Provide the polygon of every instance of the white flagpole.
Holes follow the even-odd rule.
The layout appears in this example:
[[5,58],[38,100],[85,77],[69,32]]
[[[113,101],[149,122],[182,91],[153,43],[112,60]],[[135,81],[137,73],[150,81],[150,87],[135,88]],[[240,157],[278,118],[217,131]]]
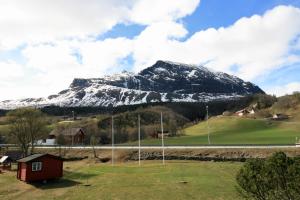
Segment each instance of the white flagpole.
[[[138,114],[138,133],[139,147],[139,167],[141,164],[141,160],[140,162],[141,156],[141,143],[140,138],[141,140],[140,135],[140,114]],[[139,79],[139,96],[141,99],[141,82]],[[141,102],[142,104],[142,99]]]
[[207,110],[206,117],[207,127],[208,141],[209,146],[211,144],[210,137],[209,123],[208,121],[209,119],[208,110],[208,106],[206,106],[206,112]]
[[163,124],[163,120],[162,111],[161,114],[161,131],[162,145],[162,150],[163,162],[163,166],[165,163],[165,159],[164,144],[164,139]]
[[111,129],[112,133],[112,159],[111,157],[112,161],[113,162],[111,162],[113,167],[114,163],[114,120],[113,122],[114,119],[112,115],[112,131]]
[[140,113],[138,116],[138,133],[139,147],[139,165],[141,165],[141,143],[140,138],[141,140],[140,135]]

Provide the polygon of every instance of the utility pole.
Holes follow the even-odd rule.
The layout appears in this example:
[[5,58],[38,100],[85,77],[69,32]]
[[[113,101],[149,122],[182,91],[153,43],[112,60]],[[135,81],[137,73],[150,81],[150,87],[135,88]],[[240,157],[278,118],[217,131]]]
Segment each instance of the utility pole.
[[164,144],[164,134],[163,130],[164,132],[163,127],[163,120],[162,111],[161,114],[161,131],[162,145],[162,151],[163,161],[163,165],[165,165],[165,159]]
[[208,106],[206,106],[206,117],[207,127],[208,141],[209,146],[211,144],[210,139],[210,133],[208,119],[209,119],[208,110]]
[[[138,114],[138,134],[139,148],[139,167],[141,164],[141,145],[140,130],[141,132],[140,125],[140,114]],[[139,79],[139,96],[141,96],[141,82]]]
[[141,145],[140,130],[140,113],[138,116],[138,134],[139,148],[139,167],[141,164]]
[[112,160],[113,161],[111,162],[113,167],[114,163],[114,118],[112,115],[112,131],[111,129],[112,133],[112,159],[111,157]]

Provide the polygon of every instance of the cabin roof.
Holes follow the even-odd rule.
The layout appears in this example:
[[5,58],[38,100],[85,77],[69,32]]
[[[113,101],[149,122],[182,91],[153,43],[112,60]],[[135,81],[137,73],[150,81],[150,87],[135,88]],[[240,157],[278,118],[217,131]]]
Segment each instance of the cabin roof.
[[52,130],[49,135],[53,135],[58,136],[60,134],[67,136],[75,136],[75,135],[79,133],[77,132],[82,132],[84,135],[84,130],[83,132],[82,128],[69,128],[65,129],[61,131],[60,131],[57,129]]
[[32,161],[36,159],[44,156],[48,156],[53,157],[57,159],[61,159],[62,158],[53,155],[47,154],[35,154],[28,156],[21,159],[17,160],[17,162],[26,162],[24,163]]

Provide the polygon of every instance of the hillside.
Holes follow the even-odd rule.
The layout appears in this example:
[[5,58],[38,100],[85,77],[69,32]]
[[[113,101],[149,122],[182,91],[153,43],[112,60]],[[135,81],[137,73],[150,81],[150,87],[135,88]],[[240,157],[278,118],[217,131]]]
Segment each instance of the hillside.
[[8,100],[0,102],[0,109],[11,109],[19,107],[30,106],[44,107],[51,105],[70,107],[98,106],[107,107],[115,107],[125,105],[132,105],[145,103],[166,102],[208,102],[220,100],[226,100],[235,99],[240,97],[258,93],[264,93],[259,87],[249,82],[245,82],[237,77],[220,72],[213,72],[202,66],[189,65],[180,63],[176,63],[168,61],[157,61],[155,64],[143,70],[137,74],[125,72],[109,76],[105,76],[101,78],[85,79],[76,78],[67,89],[46,98],[30,98],[18,100]]
[[[235,117],[217,116],[219,117],[213,117],[208,120],[208,125],[206,121],[201,122],[195,125],[190,126],[183,131],[186,135],[179,137],[170,137],[165,139],[165,145],[199,145],[208,144],[208,131],[209,129],[211,144],[295,144],[296,137],[300,138],[300,123],[271,121],[260,119],[254,119]],[[147,139],[142,142],[143,145],[150,144],[155,144],[160,145],[161,141],[158,139]]]
[[[151,144],[161,145],[161,141],[155,138],[160,130],[160,113],[163,112],[164,126],[164,130],[168,131],[172,137],[166,138],[166,145],[178,144],[181,145],[187,145],[208,144],[207,134],[209,129],[211,144],[295,144],[296,137],[300,138],[300,99],[298,93],[277,98],[265,95],[261,95],[250,97],[236,101],[203,104],[199,103],[167,103],[163,105],[147,105],[124,108],[112,112],[78,115],[78,120],[69,123],[71,119],[72,108],[53,108],[55,113],[65,113],[64,117],[47,115],[48,133],[55,128],[82,127],[88,133],[84,144],[90,144],[90,135],[97,136],[99,145],[107,144],[111,144],[111,116],[114,115],[115,135],[115,142],[119,144],[137,144],[137,117],[140,113],[141,119],[141,129],[142,145]],[[244,107],[251,108],[256,105],[255,111],[254,115],[249,114],[242,117],[238,117],[232,113]],[[8,131],[8,123],[4,117],[0,117],[0,135],[7,135]],[[266,119],[276,113],[282,113],[289,116],[288,120],[277,121]],[[206,112],[206,105],[209,105],[209,115],[211,116],[208,122],[204,121]],[[221,116],[222,112],[226,110],[232,114]],[[68,124],[63,121],[66,116]],[[79,108],[85,110],[84,108]]]

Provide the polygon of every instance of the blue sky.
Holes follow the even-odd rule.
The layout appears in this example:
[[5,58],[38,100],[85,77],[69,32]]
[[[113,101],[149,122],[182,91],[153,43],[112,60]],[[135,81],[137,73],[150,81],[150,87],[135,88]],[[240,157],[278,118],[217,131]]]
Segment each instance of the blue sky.
[[279,5],[292,5],[296,7],[300,7],[300,0],[230,0],[226,1],[214,0],[203,0],[195,12],[191,15],[185,18],[184,20],[191,34],[198,31],[202,29],[206,29],[212,27],[216,28],[230,26],[236,21],[243,17],[250,17],[255,14],[262,15],[266,11],[271,9]]
[[[216,28],[229,26],[239,19],[243,17],[250,17],[253,15],[261,15],[266,11],[271,9],[279,5],[291,5],[300,8],[300,1],[298,0],[257,0],[234,0],[226,1],[212,0],[202,1],[202,2],[195,12],[190,16],[186,17],[183,21],[188,29],[190,34],[192,34],[197,31],[213,27]],[[272,71],[272,73],[252,81],[253,82],[263,88],[267,90],[275,85],[285,85],[291,82],[296,82],[300,81],[300,64],[297,63],[292,65],[288,65],[281,69]],[[296,54],[300,55],[300,51]]]
[[[210,0],[202,1],[201,5],[197,9],[192,15],[185,18],[183,20],[189,30],[189,34],[192,34],[197,31],[213,27],[214,28],[224,27],[232,25],[234,22],[243,17],[250,17],[253,15],[261,15],[265,12],[279,5],[291,5],[300,8],[300,1],[298,0],[257,0],[232,0],[228,1]],[[281,85],[285,85],[291,82],[296,82],[300,81],[300,64],[298,63],[292,65],[288,65],[278,70],[274,70],[272,73],[252,81],[253,82],[263,88],[268,90],[274,86],[274,84],[279,86]],[[300,55],[300,51],[296,54]]]
[[149,66],[159,59],[196,64],[203,64],[214,71],[222,71],[239,76],[258,85],[268,93],[282,95],[300,89],[300,0],[230,0],[226,1],[214,0],[141,0],[127,1],[115,0],[111,1],[93,0],[88,3],[82,0],[73,1],[45,0],[27,0],[25,4],[14,0],[4,0],[0,5],[0,26],[5,28],[0,33],[0,100],[30,97],[44,97],[64,89],[70,84],[73,78],[79,77],[86,78],[97,77],[118,72],[125,70],[137,72],[142,69]]

